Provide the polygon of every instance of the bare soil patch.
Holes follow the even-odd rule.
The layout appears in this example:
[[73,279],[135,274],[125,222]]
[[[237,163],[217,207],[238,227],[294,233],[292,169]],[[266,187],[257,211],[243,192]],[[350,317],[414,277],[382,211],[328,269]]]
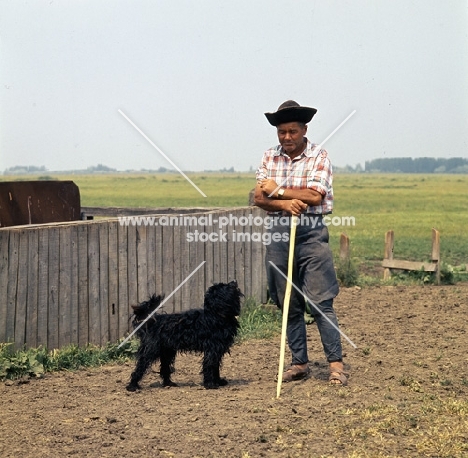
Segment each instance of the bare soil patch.
[[359,348],[354,349],[345,340],[346,364],[351,374],[348,388],[339,388],[327,385],[327,369],[315,325],[308,326],[312,373],[306,380],[283,385],[281,397],[276,399],[276,377],[280,337],[266,341],[251,341],[235,346],[225,361],[222,373],[231,383],[220,390],[206,390],[200,385],[199,356],[183,355],[177,358],[174,379],[180,386],[175,388],[161,388],[158,375],[154,372],[145,377],[140,392],[129,393],[124,389],[134,364],[110,366],[76,372],[49,374],[44,378],[1,383],[0,388],[0,456],[5,457],[127,457],[287,457],[468,456],[468,421],[466,405],[468,387],[466,318],[468,310],[468,284],[452,286],[344,288],[335,302],[342,329]]

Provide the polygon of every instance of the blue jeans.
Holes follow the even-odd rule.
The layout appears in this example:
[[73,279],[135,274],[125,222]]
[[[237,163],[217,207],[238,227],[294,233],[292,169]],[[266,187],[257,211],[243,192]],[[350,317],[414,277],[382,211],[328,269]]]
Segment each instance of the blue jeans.
[[[320,220],[314,227],[305,224],[297,226],[296,231],[293,271],[293,283],[303,294],[292,288],[288,318],[287,335],[288,343],[292,356],[292,364],[303,364],[308,362],[306,326],[304,318],[305,306],[305,296],[314,303],[309,306],[316,321],[327,362],[342,361],[341,341],[337,318],[333,306],[333,300],[339,292],[331,251],[328,244],[328,230]],[[282,217],[283,226],[279,221],[269,230],[272,242],[266,247],[266,267],[268,283],[271,299],[282,309],[286,286],[286,280],[270,262],[270,261],[286,276],[288,268],[289,238],[282,235],[290,232],[290,218]]]

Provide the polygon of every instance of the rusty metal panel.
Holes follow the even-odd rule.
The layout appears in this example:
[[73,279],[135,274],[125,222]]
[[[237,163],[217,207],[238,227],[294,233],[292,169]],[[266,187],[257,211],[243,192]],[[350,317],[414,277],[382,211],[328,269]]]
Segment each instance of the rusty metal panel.
[[79,187],[72,181],[19,181],[15,182],[0,182],[0,227],[57,222],[80,220],[81,212]]

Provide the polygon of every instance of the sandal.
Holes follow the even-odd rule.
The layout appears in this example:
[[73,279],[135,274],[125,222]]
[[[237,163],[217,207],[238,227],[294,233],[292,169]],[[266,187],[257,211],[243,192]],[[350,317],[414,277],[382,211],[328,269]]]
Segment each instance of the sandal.
[[[307,363],[304,365],[292,365],[283,373],[282,380],[284,382],[288,382],[300,380],[304,378],[308,375],[310,370],[308,365]],[[305,366],[305,368],[302,367]]]
[[[346,373],[342,370],[337,369],[333,369],[330,371],[329,382],[332,385],[343,386],[347,386],[348,378],[347,380],[348,374]],[[340,383],[335,383],[338,381]]]

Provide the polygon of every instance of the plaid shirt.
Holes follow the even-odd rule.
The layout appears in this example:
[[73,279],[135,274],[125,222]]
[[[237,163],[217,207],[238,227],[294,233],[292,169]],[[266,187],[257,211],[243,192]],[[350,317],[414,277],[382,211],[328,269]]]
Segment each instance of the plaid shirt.
[[271,178],[279,185],[287,189],[311,189],[319,192],[322,196],[322,201],[321,205],[315,206],[308,206],[307,213],[318,214],[328,214],[332,212],[333,206],[332,169],[331,163],[325,150],[313,151],[316,145],[307,140],[307,145],[305,150],[299,156],[292,160],[283,151],[280,145],[269,149],[264,153],[261,166],[257,169],[256,176],[257,181],[263,179]]

